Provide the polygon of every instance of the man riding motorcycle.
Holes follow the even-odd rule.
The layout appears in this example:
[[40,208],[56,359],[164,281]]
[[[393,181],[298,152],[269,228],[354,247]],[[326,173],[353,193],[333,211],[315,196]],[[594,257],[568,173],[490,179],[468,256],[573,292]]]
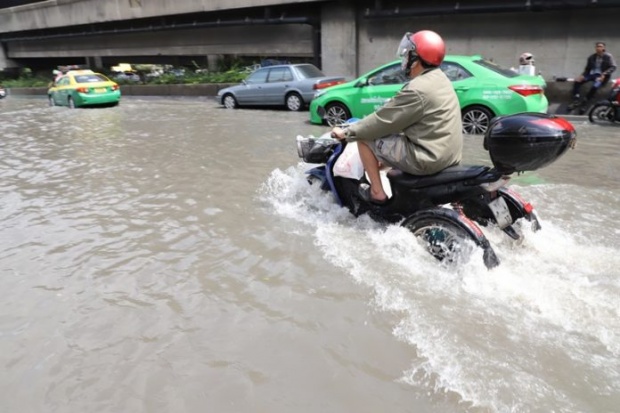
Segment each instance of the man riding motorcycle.
[[380,162],[414,175],[430,175],[461,162],[463,141],[460,106],[452,84],[439,67],[445,57],[445,43],[437,33],[429,30],[422,30],[413,34],[406,33],[399,44],[397,53],[401,60],[402,69],[411,80],[402,88],[396,96],[375,112],[345,129],[336,126],[332,132],[334,138],[358,142],[359,153],[370,182],[370,188],[366,185],[360,186],[360,194],[364,200],[383,205],[388,200],[380,179]]

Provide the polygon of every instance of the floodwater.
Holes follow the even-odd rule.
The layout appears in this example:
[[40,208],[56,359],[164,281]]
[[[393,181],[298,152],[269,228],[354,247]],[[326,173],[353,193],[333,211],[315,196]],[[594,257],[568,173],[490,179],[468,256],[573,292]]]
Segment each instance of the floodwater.
[[[577,119],[578,146],[550,167],[513,178],[512,187],[536,206],[543,228],[515,246],[502,233],[486,233],[503,264],[489,272],[477,258],[457,270],[440,266],[401,226],[383,227],[365,218],[354,219],[315,187],[307,186],[294,144],[295,135],[319,135],[327,129],[307,123],[308,112],[294,113],[278,110],[225,110],[209,99],[127,98],[116,108],[72,110],[47,106],[45,99],[9,97],[0,103],[0,412],[185,412],[337,413],[350,412],[482,413],[499,412],[619,412],[620,397],[620,126],[596,126]],[[465,163],[490,163],[479,136],[466,136]]]

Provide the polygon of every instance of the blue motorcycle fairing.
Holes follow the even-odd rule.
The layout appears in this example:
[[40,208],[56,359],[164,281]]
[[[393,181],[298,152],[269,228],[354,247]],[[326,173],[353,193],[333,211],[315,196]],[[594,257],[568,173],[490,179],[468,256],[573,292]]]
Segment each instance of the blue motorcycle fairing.
[[325,166],[325,174],[329,187],[335,198],[339,206],[343,206],[343,203],[339,195],[334,182],[333,171],[333,167],[336,161],[343,151],[345,146],[345,145],[341,143],[335,148],[334,153],[330,157],[327,162]]
[[325,166],[323,165],[321,166],[315,167],[304,172],[308,175],[309,175],[313,176],[317,178],[323,183],[326,179],[325,170]]

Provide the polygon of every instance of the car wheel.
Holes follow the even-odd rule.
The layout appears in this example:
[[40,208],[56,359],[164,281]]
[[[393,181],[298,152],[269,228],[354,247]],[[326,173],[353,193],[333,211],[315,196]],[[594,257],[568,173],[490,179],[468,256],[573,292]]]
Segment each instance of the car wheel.
[[285,100],[287,109],[291,111],[299,111],[303,109],[304,105],[303,99],[302,98],[298,93],[292,92],[287,95]]
[[462,116],[463,134],[471,134],[482,135],[486,132],[494,115],[490,110],[482,106],[470,106],[462,112]]
[[352,117],[349,109],[343,104],[338,102],[334,102],[326,105],[324,118],[328,125],[332,127],[336,126],[341,125]]
[[48,95],[49,105],[51,107],[56,106],[55,102],[52,96],[50,95]]
[[231,94],[225,94],[222,100],[224,106],[229,109],[234,109],[238,107],[238,105],[237,101],[233,95]]
[[72,109],[75,109],[75,103],[72,97],[69,97],[68,100],[68,107]]

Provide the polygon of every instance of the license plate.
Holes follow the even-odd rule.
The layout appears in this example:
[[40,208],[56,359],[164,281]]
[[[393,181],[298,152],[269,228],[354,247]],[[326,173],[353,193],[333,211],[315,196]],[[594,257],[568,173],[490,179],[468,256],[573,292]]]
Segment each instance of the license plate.
[[104,93],[108,90],[105,88],[98,88],[94,90],[96,91],[94,92],[99,93]]
[[488,204],[489,207],[494,216],[497,223],[500,228],[503,229],[507,227],[513,223],[511,215],[507,205],[503,197],[499,196]]

